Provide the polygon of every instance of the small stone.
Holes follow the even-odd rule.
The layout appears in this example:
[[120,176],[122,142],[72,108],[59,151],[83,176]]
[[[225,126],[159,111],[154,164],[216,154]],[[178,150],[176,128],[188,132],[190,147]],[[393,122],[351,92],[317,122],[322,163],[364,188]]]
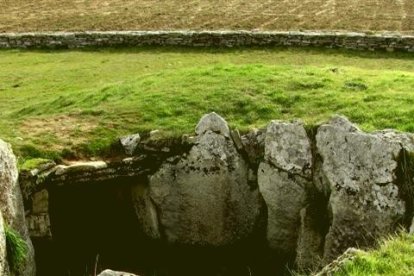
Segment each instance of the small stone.
[[150,137],[153,138],[158,135],[159,135],[160,131],[161,130],[152,130],[150,133]]
[[123,147],[126,154],[129,155],[133,155],[137,147],[141,140],[141,138],[139,134],[137,134],[139,133],[127,136],[125,136],[120,138],[120,142]]
[[107,269],[108,270],[105,270],[98,275],[99,276],[137,276],[139,275],[131,274],[131,273],[115,271]]
[[230,130],[228,126],[226,121],[220,116],[214,112],[213,112],[203,116],[200,120],[197,126],[195,131],[197,135],[201,135],[205,133],[210,130],[211,131],[215,133],[220,134],[226,137],[230,137]]
[[56,169],[55,174],[57,175],[61,175],[74,172],[88,171],[92,171],[100,169],[107,168],[107,164],[103,161],[94,161],[92,162],[83,162],[75,163],[69,166],[61,165],[56,166]]

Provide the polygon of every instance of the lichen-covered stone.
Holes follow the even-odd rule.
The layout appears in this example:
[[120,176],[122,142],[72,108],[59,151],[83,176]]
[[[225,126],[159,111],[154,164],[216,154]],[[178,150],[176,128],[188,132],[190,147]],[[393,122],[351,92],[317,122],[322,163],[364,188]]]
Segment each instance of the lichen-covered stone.
[[124,150],[127,155],[133,155],[141,139],[140,135],[137,133],[135,134],[134,134],[122,137],[119,140]]
[[402,149],[399,139],[386,139],[380,134],[367,134],[360,131],[344,118],[334,118],[330,123],[320,126],[316,136],[316,143],[318,152],[321,156],[323,161],[321,173],[324,177],[324,181],[330,190],[329,205],[332,215],[332,222],[325,240],[324,259],[331,260],[339,255],[349,247],[358,245],[362,246],[372,244],[374,239],[379,236],[390,233],[405,214],[405,204],[399,195],[399,190],[396,173],[398,157]]
[[266,203],[268,210],[267,239],[270,248],[277,250],[284,253],[295,254],[300,224],[300,211],[305,207],[306,201],[306,186],[309,185],[309,179],[311,175],[312,157],[310,143],[303,125],[300,123],[287,123],[272,121],[267,128],[265,140],[265,158],[264,162],[260,164],[258,174],[258,182],[260,191]]
[[297,241],[300,225],[300,210],[304,208],[306,197],[305,187],[307,184],[307,180],[280,170],[266,163],[262,163],[259,168],[258,180],[260,191],[266,203],[268,211],[267,234],[267,240],[270,248],[286,253],[294,254],[296,249]]
[[0,275],[7,276],[8,274],[7,256],[6,245],[6,241],[4,225],[3,218],[0,210]]
[[219,134],[225,137],[230,137],[230,130],[228,126],[226,121],[220,116],[214,112],[213,112],[203,116],[196,127],[195,131],[197,135],[202,135],[209,131]]
[[151,177],[149,182],[150,196],[158,211],[158,217],[164,238],[169,242],[184,244],[219,246],[228,245],[247,238],[254,232],[262,214],[262,199],[257,189],[252,189],[248,183],[248,166],[238,152],[230,136],[230,132],[226,122],[216,114],[209,114],[201,119],[196,130],[197,135],[195,144],[187,155],[171,159],[162,165],[158,172]]
[[18,181],[18,173],[16,159],[11,149],[10,145],[1,140],[0,141],[0,209],[3,215],[3,219],[8,225],[19,233],[25,241],[28,247],[28,252],[26,262],[22,267],[19,275],[26,276],[34,276],[35,274],[34,250],[29,235],[25,219],[25,211],[24,211],[22,195]]
[[305,129],[302,123],[297,122],[293,123],[289,123],[273,121],[268,125],[265,140],[265,160],[276,167],[287,172],[304,176],[310,176],[311,172],[312,162],[311,146]]

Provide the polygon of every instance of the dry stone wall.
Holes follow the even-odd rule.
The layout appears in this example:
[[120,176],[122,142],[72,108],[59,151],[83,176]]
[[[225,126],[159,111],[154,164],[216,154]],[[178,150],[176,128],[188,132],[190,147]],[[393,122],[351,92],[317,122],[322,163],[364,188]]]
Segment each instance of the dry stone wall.
[[0,33],[0,48],[73,48],[96,47],[120,47],[143,46],[177,46],[200,47],[229,47],[252,46],[305,46],[367,50],[380,50],[414,52],[414,36],[394,34],[374,34],[330,32],[264,32],[242,31],[124,31],[122,32],[82,32],[32,33]]

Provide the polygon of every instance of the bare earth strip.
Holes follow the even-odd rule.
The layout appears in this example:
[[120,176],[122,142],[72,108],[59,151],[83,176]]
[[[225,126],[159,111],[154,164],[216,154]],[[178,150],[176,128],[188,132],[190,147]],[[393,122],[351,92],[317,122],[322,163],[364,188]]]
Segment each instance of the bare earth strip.
[[227,29],[238,30],[335,30],[358,31],[396,31],[408,34],[414,34],[414,0],[251,0],[247,1],[235,0],[191,0],[187,1],[171,0],[142,0],[138,1],[130,0],[112,0],[108,1],[94,0],[0,0],[0,32],[60,31],[109,30],[179,30],[187,29],[200,30],[204,29],[215,30]]

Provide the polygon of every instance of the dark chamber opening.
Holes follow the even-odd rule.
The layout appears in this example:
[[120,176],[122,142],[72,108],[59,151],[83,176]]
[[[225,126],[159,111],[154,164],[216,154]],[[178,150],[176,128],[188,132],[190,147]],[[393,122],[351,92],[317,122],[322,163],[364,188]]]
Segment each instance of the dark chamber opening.
[[142,276],[220,276],[235,275],[239,276],[282,275],[286,272],[286,256],[276,255],[268,250],[265,243],[265,228],[259,229],[255,235],[250,239],[233,246],[218,248],[169,245],[160,241],[154,241],[144,235],[138,222],[133,206],[130,192],[132,185],[139,183],[145,183],[146,179],[118,179],[114,180],[68,185],[49,189],[49,201],[53,240],[49,241],[38,239],[33,240],[35,247],[38,276],[79,276],[94,275],[105,269],[110,269],[130,272]]

